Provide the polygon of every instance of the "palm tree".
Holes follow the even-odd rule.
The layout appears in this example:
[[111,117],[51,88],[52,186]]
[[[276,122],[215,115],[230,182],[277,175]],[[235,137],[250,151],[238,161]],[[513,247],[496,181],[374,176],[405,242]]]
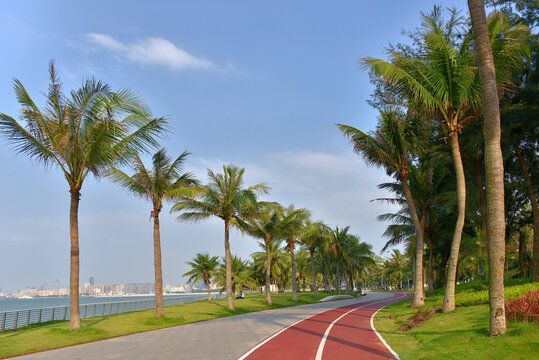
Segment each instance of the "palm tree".
[[[231,258],[231,266],[232,292],[234,295],[239,291],[246,287],[250,288],[255,286],[255,281],[250,275],[250,270],[249,261],[243,260],[238,256],[232,255]],[[218,285],[222,287],[221,292],[226,291],[226,258],[222,257],[222,262],[218,265],[220,266],[216,274],[216,278]]]
[[231,255],[229,239],[229,233],[231,226],[243,230],[246,220],[258,214],[257,194],[267,194],[271,188],[264,184],[257,184],[243,189],[243,176],[245,169],[232,164],[223,166],[223,174],[216,174],[208,168],[209,183],[198,192],[189,196],[185,196],[173,206],[171,212],[183,212],[177,219],[181,221],[197,222],[213,216],[223,219],[225,227],[225,250],[227,305],[230,310],[234,309],[232,289],[231,270]]
[[315,259],[315,253],[323,243],[323,239],[329,234],[330,228],[320,221],[312,223],[307,220],[304,227],[304,232],[300,236],[299,241],[301,245],[305,246],[308,250],[310,255],[311,268],[312,282],[313,280],[312,286],[315,296],[318,297],[318,287],[316,282]]
[[[290,271],[290,258],[287,256],[285,247],[281,247],[283,240],[281,239],[272,239],[269,244],[269,253],[265,240],[258,241],[258,245],[265,251],[255,252],[251,254],[253,261],[253,272],[263,275],[257,277],[264,280],[260,282],[266,287],[266,294],[273,281],[279,292],[283,290],[287,284],[289,271]],[[269,287],[267,279],[268,269],[269,269],[270,278]],[[267,256],[268,252],[270,255],[269,268]]]
[[279,204],[272,204],[270,205],[261,207],[261,212],[258,217],[251,219],[246,225],[245,229],[250,235],[263,241],[264,246],[266,253],[266,302],[268,305],[272,305],[270,288],[271,282],[271,267],[272,253],[271,245],[274,241],[283,237],[285,225],[289,219],[285,219],[284,210]]
[[411,118],[406,116],[396,109],[380,112],[381,117],[377,131],[370,135],[350,126],[340,124],[336,125],[350,140],[356,153],[360,154],[367,163],[380,167],[384,167],[389,174],[395,173],[403,188],[406,201],[408,205],[415,229],[417,238],[416,265],[414,295],[412,306],[419,307],[424,305],[423,276],[423,231],[412,194],[408,182],[408,177],[410,166],[410,157],[421,150],[420,139],[423,132],[417,119]]
[[211,300],[211,280],[214,276],[216,272],[219,265],[218,258],[219,257],[215,256],[210,258],[208,253],[204,254],[198,253],[193,260],[185,263],[191,266],[191,270],[183,274],[183,276],[190,276],[188,281],[193,283],[202,280],[207,287],[208,295],[208,300]]
[[190,153],[186,152],[182,153],[179,157],[173,160],[167,155],[165,149],[161,149],[152,156],[152,169],[147,169],[140,158],[137,154],[132,164],[132,168],[135,173],[131,176],[120,170],[115,168],[111,169],[107,175],[112,181],[117,183],[124,188],[135,195],[151,202],[153,207],[151,213],[154,223],[153,239],[154,245],[154,265],[155,285],[156,307],[156,316],[161,317],[164,309],[163,298],[163,288],[161,256],[160,225],[159,216],[164,202],[176,200],[187,191],[192,192],[194,188],[198,183],[191,173],[183,173],[183,166],[185,159]]
[[99,178],[109,168],[117,163],[124,163],[136,152],[145,152],[148,146],[158,146],[156,138],[167,128],[165,118],[150,119],[149,113],[132,91],[124,89],[114,93],[108,85],[92,78],[85,81],[81,88],[71,91],[69,98],[63,93],[61,84],[52,61],[49,66],[50,83],[46,99],[46,106],[40,110],[19,80],[14,79],[14,88],[17,99],[22,108],[21,117],[26,122],[26,126],[22,125],[9,115],[0,113],[0,133],[14,146],[14,150],[48,166],[53,165],[59,167],[68,183],[71,197],[70,214],[70,329],[80,328],[79,299],[79,246],[78,211],[82,185],[89,172]]
[[504,179],[503,158],[501,148],[501,138],[500,115],[496,71],[487,21],[483,1],[477,0],[468,0],[468,5],[471,17],[477,55],[483,104],[484,126],[485,156],[487,209],[487,237],[489,266],[490,337],[506,333],[506,325],[504,301],[504,278],[505,236],[504,189]]
[[[451,147],[457,182],[458,215],[451,245],[451,252],[448,264],[446,288],[443,306],[444,313],[455,309],[454,299],[457,264],[465,217],[466,195],[466,184],[459,143],[459,134],[466,121],[474,117],[481,105],[481,88],[476,65],[476,58],[471,49],[472,37],[470,33],[462,37],[457,33],[464,21],[455,9],[451,10],[448,22],[443,22],[441,8],[436,6],[431,14],[422,14],[423,26],[418,35],[421,46],[421,56],[411,56],[390,50],[390,62],[365,56],[360,63],[374,74],[380,76],[391,85],[396,94],[402,98],[408,106],[416,111],[425,113],[441,123],[444,128]],[[514,42],[508,41],[502,42],[497,51],[500,66],[507,70],[518,63],[518,57],[526,50],[523,35],[518,35]],[[494,18],[490,29],[498,32],[501,28],[495,24],[499,19]],[[498,77],[498,83],[507,83],[507,75],[504,70],[505,80],[502,75]],[[497,34],[492,33],[490,39],[495,39]],[[521,28],[515,31],[521,33]]]
[[341,280],[339,270],[339,265],[343,259],[343,247],[349,236],[348,231],[350,227],[348,226],[343,229],[340,229],[337,227],[331,231],[329,238],[329,244],[331,251],[335,257],[336,261],[335,284],[335,293],[336,295],[340,294],[340,288]]
[[294,250],[296,241],[303,229],[304,221],[308,219],[310,215],[309,211],[305,209],[294,209],[294,205],[290,205],[285,211],[283,221],[283,235],[285,236],[290,254],[291,260],[291,272],[292,300],[297,301],[296,266]]

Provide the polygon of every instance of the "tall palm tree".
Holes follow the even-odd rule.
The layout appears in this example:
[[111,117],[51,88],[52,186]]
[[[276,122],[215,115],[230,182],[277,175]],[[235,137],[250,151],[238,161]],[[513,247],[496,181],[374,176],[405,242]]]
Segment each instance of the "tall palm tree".
[[310,212],[305,209],[294,209],[294,205],[290,205],[285,211],[283,219],[283,235],[285,236],[290,254],[291,260],[291,275],[292,297],[292,301],[297,301],[297,290],[296,267],[295,256],[294,251],[296,242],[304,226],[304,222],[310,217]]
[[229,232],[231,227],[235,227],[241,230],[245,227],[245,220],[249,219],[258,214],[257,194],[267,194],[271,188],[264,184],[257,184],[243,189],[243,177],[245,169],[232,164],[223,166],[223,174],[215,173],[208,168],[209,183],[202,188],[202,190],[191,196],[185,196],[173,206],[171,212],[183,212],[177,217],[179,221],[197,222],[214,216],[223,220],[225,229],[224,240],[225,247],[226,277],[227,305],[230,310],[234,309],[232,289],[231,268],[231,255],[229,239]]
[[[458,215],[452,241],[450,257],[448,263],[447,277],[443,309],[444,313],[455,309],[454,299],[457,264],[465,218],[466,194],[466,187],[459,142],[459,134],[466,121],[474,117],[481,106],[481,88],[476,63],[476,57],[472,50],[472,37],[470,33],[465,36],[460,36],[459,31],[463,24],[463,19],[455,9],[450,10],[450,19],[444,23],[440,6],[435,8],[430,14],[422,14],[423,22],[418,37],[421,48],[421,56],[410,56],[391,50],[389,54],[390,61],[366,57],[361,60],[362,65],[376,75],[380,76],[391,85],[395,93],[403,99],[409,107],[429,115],[433,119],[438,120],[445,129],[451,148],[457,183]],[[516,29],[517,37],[514,42],[508,41],[498,42],[497,53],[500,66],[508,70],[517,63],[519,55],[525,52],[526,45],[522,33],[522,29]],[[499,17],[493,17],[490,39],[495,39],[500,29]],[[497,80],[502,84],[507,83],[507,71],[502,71],[505,78],[500,75]],[[506,29],[506,34],[510,34],[510,29]]]
[[485,152],[486,185],[487,201],[487,238],[489,262],[490,337],[506,333],[506,325],[504,301],[504,284],[505,238],[504,187],[504,179],[503,158],[501,148],[501,138],[500,115],[496,71],[486,16],[483,1],[479,0],[468,0],[468,5],[471,17],[477,55],[483,104]]
[[69,98],[62,90],[62,85],[57,75],[53,61],[49,66],[50,82],[45,107],[40,110],[19,80],[14,79],[14,91],[21,108],[21,117],[26,123],[26,127],[10,116],[0,112],[0,133],[13,145],[15,151],[47,166],[52,165],[59,168],[68,182],[71,199],[70,212],[70,329],[80,328],[79,297],[79,245],[78,212],[82,186],[89,172],[98,178],[110,167],[117,163],[124,163],[136,152],[145,152],[148,146],[157,147],[157,139],[167,127],[165,118],[150,119],[149,113],[132,91],[126,89],[113,92],[109,85],[94,79],[87,79],[79,89],[71,91]]
[[187,282],[196,282],[202,280],[207,287],[208,295],[208,300],[211,300],[211,280],[215,275],[219,265],[218,257],[216,256],[210,258],[209,253],[203,254],[198,253],[193,260],[185,263],[191,266],[191,270],[183,274],[183,276],[190,276]]
[[147,200],[152,203],[152,209],[151,214],[154,224],[153,236],[154,250],[154,266],[155,286],[156,308],[156,316],[161,317],[164,311],[163,296],[162,264],[159,216],[163,206],[164,202],[178,199],[185,191],[192,191],[194,187],[198,185],[198,181],[194,178],[192,174],[183,172],[183,166],[185,159],[190,153],[186,152],[182,153],[179,157],[174,160],[168,156],[165,149],[161,149],[153,155],[151,169],[146,168],[140,157],[136,155],[131,166],[135,173],[131,176],[116,168],[111,169],[107,175],[112,180],[136,196]]
[[380,112],[380,121],[377,131],[370,135],[350,126],[340,124],[336,125],[350,140],[356,153],[360,154],[367,163],[385,168],[389,175],[395,173],[403,187],[405,198],[408,205],[415,229],[417,238],[416,267],[414,283],[414,294],[412,306],[417,307],[424,305],[423,276],[423,231],[408,181],[408,177],[410,169],[411,156],[418,153],[421,149],[421,137],[423,132],[417,119],[406,116],[396,109],[391,109]]
[[330,230],[330,228],[322,222],[320,221],[312,223],[308,219],[305,223],[304,230],[299,239],[300,244],[304,246],[308,249],[310,255],[312,283],[312,287],[315,295],[317,298],[319,296],[318,291],[318,286],[316,282],[315,259],[315,253],[319,248],[322,245],[324,237],[327,237]]

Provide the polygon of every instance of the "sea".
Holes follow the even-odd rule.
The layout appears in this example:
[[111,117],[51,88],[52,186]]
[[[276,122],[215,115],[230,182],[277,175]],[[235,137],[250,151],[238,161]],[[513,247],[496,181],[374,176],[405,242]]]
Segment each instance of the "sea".
[[[63,297],[37,297],[28,299],[6,298],[0,298],[0,312],[49,307],[64,306],[69,305],[69,299],[68,295]],[[94,296],[82,296],[78,299],[81,305],[87,304],[102,303],[137,300],[154,299],[156,295],[139,295],[135,296],[102,296],[98,297]],[[187,297],[201,294],[192,294],[184,294],[164,295],[163,298],[182,297]]]

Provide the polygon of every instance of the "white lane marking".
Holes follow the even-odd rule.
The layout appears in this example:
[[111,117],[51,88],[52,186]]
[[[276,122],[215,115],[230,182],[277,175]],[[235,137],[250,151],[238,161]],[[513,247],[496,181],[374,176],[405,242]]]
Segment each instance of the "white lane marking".
[[254,347],[246,353],[239,358],[238,360],[243,360],[252,353],[260,347],[281,333],[286,330],[303,321],[309,319],[309,318],[319,314],[321,313],[315,313],[305,318],[301,319],[294,323],[279,331],[263,341]]
[[[370,321],[370,325],[373,330],[378,337],[379,339],[392,354],[395,358],[396,360],[400,360],[400,359],[399,355],[395,352],[376,329],[374,326],[374,322],[373,320],[376,314],[385,307],[385,306],[377,310],[371,317]],[[406,298],[406,295],[402,296]]]
[[337,322],[342,318],[348,314],[360,308],[362,308],[366,306],[374,305],[374,304],[390,300],[391,298],[387,298],[381,300],[360,306],[356,307],[342,315],[330,324],[326,330],[320,343],[316,354],[315,360],[321,360],[323,351],[326,341],[327,338],[331,329],[334,325]]
[[[339,308],[333,308],[322,312],[313,314],[305,318],[301,319],[285,328],[274,334],[257,345],[250,350],[239,358],[238,360],[243,360],[260,347],[281,333],[286,330],[294,326],[299,323],[308,319],[316,315],[318,315],[324,313],[324,312],[334,310]],[[370,303],[366,305],[370,305],[372,303]]]

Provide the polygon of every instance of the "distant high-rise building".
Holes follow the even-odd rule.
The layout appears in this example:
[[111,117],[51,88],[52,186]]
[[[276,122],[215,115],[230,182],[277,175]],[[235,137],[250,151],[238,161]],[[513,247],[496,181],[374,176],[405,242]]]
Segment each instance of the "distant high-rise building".
[[91,286],[95,285],[95,279],[92,275],[89,279],[89,282]]

